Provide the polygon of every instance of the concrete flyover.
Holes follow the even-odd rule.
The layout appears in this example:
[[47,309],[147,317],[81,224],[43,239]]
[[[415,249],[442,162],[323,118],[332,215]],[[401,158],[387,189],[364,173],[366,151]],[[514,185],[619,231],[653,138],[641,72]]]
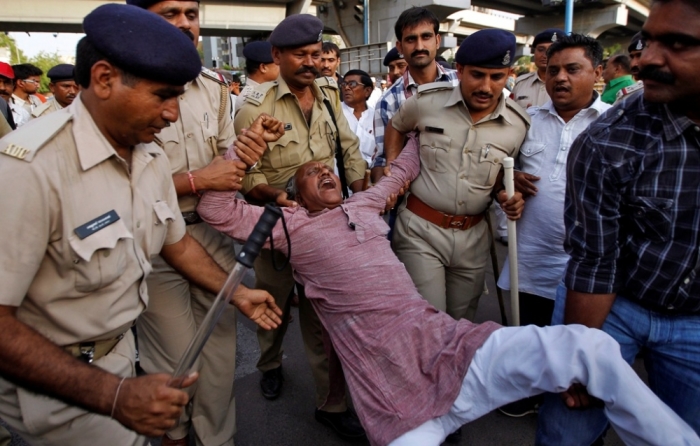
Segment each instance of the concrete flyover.
[[[252,0],[246,1],[224,0],[201,0],[200,15],[203,35],[230,36],[253,36],[270,31],[289,14],[307,11],[312,2],[308,0]],[[124,1],[76,0],[44,0],[16,1],[2,0],[2,13],[0,17],[0,31],[35,32],[67,32],[78,33],[82,32],[82,18],[101,4],[110,3],[124,3]]]

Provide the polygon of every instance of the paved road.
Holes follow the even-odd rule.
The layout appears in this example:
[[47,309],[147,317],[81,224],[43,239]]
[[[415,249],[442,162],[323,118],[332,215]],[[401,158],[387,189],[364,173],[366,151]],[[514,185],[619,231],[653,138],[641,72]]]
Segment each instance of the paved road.
[[[236,383],[237,423],[235,446],[339,446],[347,444],[325,427],[314,420],[314,388],[308,364],[303,350],[296,309],[293,309],[294,320],[290,325],[285,341],[285,357],[283,363],[285,382],[281,396],[276,401],[266,401],[259,392],[260,376],[255,367],[259,352],[253,324],[243,317],[239,318]],[[519,418],[510,418],[494,411],[463,428],[463,438],[460,444],[474,446],[520,446],[533,444],[537,420],[535,414]],[[500,316],[492,271],[486,276],[489,294],[482,296],[477,315],[477,321],[493,320],[500,322]],[[623,444],[611,430],[606,439],[606,446],[618,446]],[[507,249],[498,243],[498,257],[502,266]],[[15,436],[11,446],[22,446],[26,444]],[[505,294],[506,306],[509,315],[508,294]],[[252,286],[250,275],[245,282]],[[153,441],[153,446],[159,445],[159,441]]]

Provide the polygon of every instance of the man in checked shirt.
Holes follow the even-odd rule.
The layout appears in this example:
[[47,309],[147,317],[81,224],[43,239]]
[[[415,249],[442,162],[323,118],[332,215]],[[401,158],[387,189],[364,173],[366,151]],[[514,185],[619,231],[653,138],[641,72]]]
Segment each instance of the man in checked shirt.
[[[641,56],[639,77],[644,81],[644,93],[628,99],[610,110],[574,143],[568,162],[565,213],[566,234],[565,245],[571,256],[564,279],[567,292],[558,292],[553,322],[575,323],[602,329],[618,341],[624,358],[631,363],[642,347],[651,389],[696,431],[700,431],[700,237],[700,80],[697,76],[700,65],[700,3],[694,0],[654,0],[641,34],[646,45]],[[599,408],[573,411],[566,409],[557,395],[549,395],[540,413],[536,445],[589,445],[606,429],[607,419]],[[571,388],[566,392],[584,401],[588,398],[580,389]]]

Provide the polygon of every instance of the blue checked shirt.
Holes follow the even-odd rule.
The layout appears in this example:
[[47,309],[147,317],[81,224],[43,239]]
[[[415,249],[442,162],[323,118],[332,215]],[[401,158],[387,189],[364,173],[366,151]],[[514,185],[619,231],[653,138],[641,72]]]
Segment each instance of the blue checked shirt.
[[565,213],[566,236],[565,247],[571,258],[566,270],[565,281],[567,288],[584,293],[617,293],[649,309],[665,313],[700,313],[699,245],[700,241],[700,127],[685,116],[673,112],[667,105],[644,102],[642,94],[637,94],[608,111],[574,142],[568,162]]
[[[388,122],[399,109],[407,99],[404,79],[400,78],[383,94],[375,109],[374,129],[377,148],[377,154],[372,167],[383,167],[387,164],[384,154],[384,139],[385,127]],[[444,68],[437,63],[438,75],[434,82],[450,82],[456,86],[460,83],[455,70],[449,70]],[[408,76],[408,88],[411,94],[416,94],[418,85],[407,70]]]

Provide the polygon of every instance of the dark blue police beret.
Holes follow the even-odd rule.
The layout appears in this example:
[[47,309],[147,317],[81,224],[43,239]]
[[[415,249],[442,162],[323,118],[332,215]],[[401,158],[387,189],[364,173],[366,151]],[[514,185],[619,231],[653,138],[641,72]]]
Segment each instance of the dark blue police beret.
[[566,35],[565,31],[555,28],[551,28],[543,31],[537,34],[533,40],[532,47],[536,46],[540,43],[551,43],[556,42],[558,38]]
[[47,76],[51,81],[53,83],[61,81],[70,80],[74,80],[74,65],[70,64],[60,64],[53,67],[48,71]]
[[322,41],[323,27],[323,22],[315,16],[307,14],[296,14],[287,17],[275,27],[268,40],[272,46],[279,47],[297,47],[312,44]]
[[267,41],[256,41],[248,43],[244,48],[243,53],[244,57],[247,59],[266,64],[273,63],[272,52],[272,45]]
[[202,69],[199,55],[192,41],[181,31],[156,14],[135,6],[115,4],[105,4],[97,8],[84,18],[83,27],[86,37],[92,45],[118,67],[135,76],[174,85],[183,85],[197,77]]
[[644,48],[644,44],[641,33],[640,31],[633,36],[631,41],[628,47],[628,52],[639,51],[643,50]]
[[383,61],[383,65],[388,67],[390,63],[397,60],[404,59],[404,57],[402,53],[401,55],[396,47],[395,47],[388,51]]
[[487,68],[498,68],[511,67],[515,60],[516,42],[515,36],[510,32],[498,29],[483,29],[472,34],[463,41],[458,50],[455,57],[455,61],[463,66],[467,65],[476,66]]
[[[127,5],[132,5],[146,9],[155,4],[165,0],[126,0]],[[200,0],[189,0],[192,1],[197,1],[198,4]],[[181,0],[184,1],[186,0]]]

